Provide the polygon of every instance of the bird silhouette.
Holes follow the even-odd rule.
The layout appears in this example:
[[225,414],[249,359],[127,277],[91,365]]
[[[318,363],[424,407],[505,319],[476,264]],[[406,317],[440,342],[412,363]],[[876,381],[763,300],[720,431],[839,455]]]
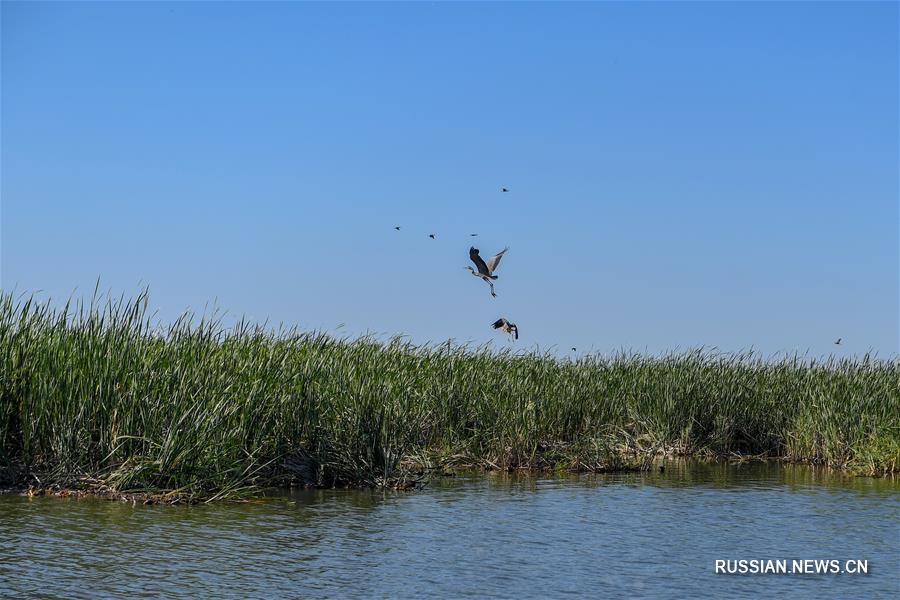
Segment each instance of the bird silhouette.
[[838,338],[834,343],[836,345],[841,345],[842,341],[842,338]]
[[501,192],[509,192],[509,190],[507,188],[503,187],[501,188]]
[[478,233],[471,233],[470,235],[471,237],[475,237],[478,236]]
[[429,234],[428,238],[435,239],[435,234]]
[[473,275],[480,278],[489,284],[492,297],[496,297],[492,280],[499,278],[492,272],[497,268],[502,257],[509,249],[505,248],[501,252],[493,256],[486,262],[480,257],[479,250],[474,247],[470,247],[469,255],[471,260],[476,264],[477,271],[468,266],[464,267],[470,271]]
[[402,228],[399,226],[395,226],[394,229],[398,231]]
[[500,318],[491,325],[495,329],[499,329],[512,336],[517,340],[518,338],[518,330],[517,326],[509,321],[505,318]]

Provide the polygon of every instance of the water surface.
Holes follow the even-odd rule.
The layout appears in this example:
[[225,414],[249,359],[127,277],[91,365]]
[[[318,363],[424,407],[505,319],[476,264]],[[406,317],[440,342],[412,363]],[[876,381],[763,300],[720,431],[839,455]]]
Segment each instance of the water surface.
[[[894,480],[845,477],[808,468],[757,463],[737,465],[671,464],[664,473],[568,477],[472,476],[434,483],[417,493],[323,490],[278,494],[259,502],[178,507],[144,506],[97,500],[74,500],[0,495],[0,596],[137,596],[228,597],[457,597],[752,597],[757,595],[803,597],[896,597],[900,592],[900,484]],[[867,559],[869,575],[716,575],[714,559]]]

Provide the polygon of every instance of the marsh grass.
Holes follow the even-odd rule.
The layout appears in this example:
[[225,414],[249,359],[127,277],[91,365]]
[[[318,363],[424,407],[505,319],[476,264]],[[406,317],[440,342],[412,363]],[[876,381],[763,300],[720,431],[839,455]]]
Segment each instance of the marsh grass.
[[653,358],[632,353],[561,360],[548,354],[518,353],[452,345],[415,346],[397,339],[384,344],[369,338],[346,340],[292,330],[272,331],[243,321],[226,329],[218,318],[196,320],[188,313],[166,328],[156,326],[148,311],[146,295],[58,307],[0,293],[0,469],[66,485],[98,481],[108,490],[157,493],[187,499],[234,498],[270,485],[406,486],[433,472],[460,467],[608,470],[639,467],[658,454],[761,455],[816,462],[868,474],[896,473],[900,464],[900,361],[873,358],[812,360],[794,356],[770,361],[751,353],[734,355],[695,350]]

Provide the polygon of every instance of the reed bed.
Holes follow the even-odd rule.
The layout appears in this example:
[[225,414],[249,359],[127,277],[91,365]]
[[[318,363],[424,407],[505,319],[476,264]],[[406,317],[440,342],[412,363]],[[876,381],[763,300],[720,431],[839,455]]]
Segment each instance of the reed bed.
[[631,467],[663,453],[721,456],[766,456],[819,463],[867,474],[896,473],[900,464],[900,361],[871,358],[813,360],[793,356],[768,361],[752,353],[722,354],[699,350],[652,357],[631,353],[561,360],[548,354],[518,353],[446,344],[419,347],[397,339],[383,344],[373,339],[340,340],[321,333],[266,329],[243,321],[227,329],[219,319],[194,319],[189,313],[163,329],[149,315],[146,295],[57,307],[0,292],[0,472],[33,485],[90,486],[117,493],[150,493],[190,500],[239,497],[271,485],[404,486],[429,473],[460,467],[612,470]]

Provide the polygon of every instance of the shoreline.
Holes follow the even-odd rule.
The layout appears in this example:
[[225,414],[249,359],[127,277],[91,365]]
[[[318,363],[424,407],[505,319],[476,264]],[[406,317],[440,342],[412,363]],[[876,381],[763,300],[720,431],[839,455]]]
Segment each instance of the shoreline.
[[[238,495],[223,494],[223,490],[192,494],[177,490],[117,490],[108,486],[102,479],[84,476],[74,480],[64,478],[46,485],[33,473],[26,473],[16,481],[4,480],[0,486],[0,494],[14,494],[31,498],[48,497],[63,499],[95,499],[145,505],[192,505],[216,502],[249,502],[265,498],[268,492],[275,490],[285,491],[307,489],[383,490],[416,492],[437,481],[457,478],[464,474],[514,473],[528,477],[544,474],[571,475],[642,473],[663,473],[671,467],[681,466],[688,462],[708,465],[737,464],[752,462],[775,463],[780,465],[805,466],[821,469],[849,478],[894,479],[898,474],[898,470],[871,474],[830,466],[819,461],[801,460],[784,457],[744,454],[734,454],[727,456],[712,456],[707,453],[690,454],[663,454],[645,458],[637,462],[602,468],[563,469],[544,466],[501,467],[489,464],[461,464],[451,468],[411,471],[405,480],[382,486],[357,485],[322,486],[311,482],[287,482],[283,476],[274,477],[271,481],[262,481]],[[38,481],[38,486],[28,481]]]

